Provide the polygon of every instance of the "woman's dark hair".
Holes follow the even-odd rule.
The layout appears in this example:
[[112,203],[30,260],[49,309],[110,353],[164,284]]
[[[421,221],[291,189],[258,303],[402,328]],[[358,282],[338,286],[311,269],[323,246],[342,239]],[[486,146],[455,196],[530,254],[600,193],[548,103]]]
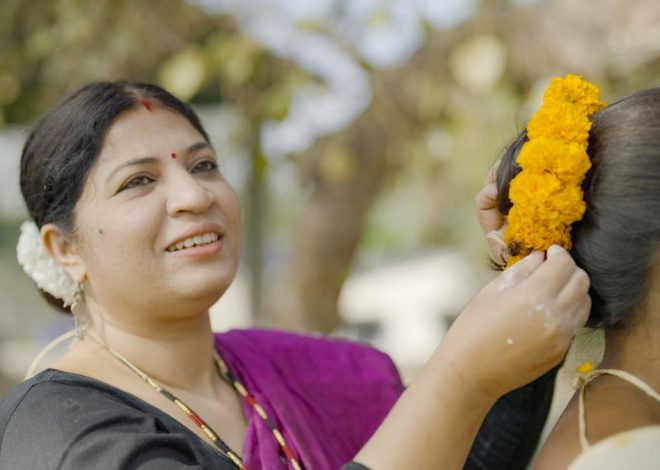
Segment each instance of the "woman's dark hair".
[[[101,151],[107,131],[120,114],[139,107],[163,106],[183,115],[208,143],[208,137],[197,116],[189,106],[158,86],[150,84],[123,81],[90,83],[67,97],[42,117],[32,128],[22,152],[20,171],[20,186],[28,211],[38,227],[54,222],[64,232],[74,233],[74,209],[80,196],[89,172]],[[61,301],[41,291],[49,302],[64,311],[70,311],[64,308]]]
[[[593,302],[588,325],[608,327],[620,325],[645,301],[649,288],[650,274],[655,262],[660,236],[660,87],[639,92],[614,102],[593,116],[587,151],[593,164],[582,184],[587,208],[583,220],[573,225],[571,253],[577,264],[587,272],[591,280],[590,296]],[[504,152],[497,174],[498,208],[507,215],[511,205],[508,193],[510,181],[520,170],[515,160],[522,146],[528,139],[524,131]]]

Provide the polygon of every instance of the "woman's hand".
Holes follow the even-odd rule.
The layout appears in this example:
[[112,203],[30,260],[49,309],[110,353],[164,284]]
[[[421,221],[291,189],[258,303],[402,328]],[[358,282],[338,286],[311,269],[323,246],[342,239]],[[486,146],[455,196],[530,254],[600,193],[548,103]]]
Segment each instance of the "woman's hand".
[[561,247],[553,246],[548,250],[546,262],[542,252],[534,252],[502,273],[482,290],[466,307],[456,320],[437,352],[440,362],[451,368],[466,382],[466,386],[482,391],[491,398],[496,398],[535,379],[560,362],[564,356],[574,335],[586,322],[592,303],[588,295],[589,279],[585,272],[576,266],[570,255]]
[[506,246],[502,239],[504,231],[506,228],[506,217],[497,209],[497,194],[496,175],[499,164],[499,161],[491,169],[485,179],[483,188],[475,198],[475,206],[478,222],[486,237],[488,244],[490,258],[495,264],[500,265],[506,264]]
[[466,307],[454,323],[433,356],[404,393],[383,423],[355,459],[375,470],[394,470],[405,468],[458,470],[462,468],[473,440],[488,411],[500,396],[533,380],[561,361],[575,332],[585,323],[590,307],[588,292],[589,282],[585,273],[577,267],[568,253],[557,245],[548,250],[546,262],[543,253],[536,251],[502,273],[482,290]]

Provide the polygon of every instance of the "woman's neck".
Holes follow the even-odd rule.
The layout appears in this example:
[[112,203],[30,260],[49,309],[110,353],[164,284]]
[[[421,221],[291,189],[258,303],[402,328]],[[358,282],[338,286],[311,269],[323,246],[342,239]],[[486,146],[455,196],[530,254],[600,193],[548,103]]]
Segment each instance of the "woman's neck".
[[132,322],[128,327],[117,321],[106,320],[96,317],[86,330],[82,346],[95,355],[109,360],[118,361],[106,348],[107,347],[119,353],[144,372],[168,388],[195,391],[200,394],[212,396],[216,392],[218,378],[212,358],[214,343],[208,312],[182,319],[152,322],[138,327]]
[[660,390],[660,306],[657,300],[660,296],[656,294],[647,301],[645,307],[632,316],[629,323],[621,328],[606,330],[606,345],[604,357],[599,368],[621,369],[631,373],[648,383],[656,390]]

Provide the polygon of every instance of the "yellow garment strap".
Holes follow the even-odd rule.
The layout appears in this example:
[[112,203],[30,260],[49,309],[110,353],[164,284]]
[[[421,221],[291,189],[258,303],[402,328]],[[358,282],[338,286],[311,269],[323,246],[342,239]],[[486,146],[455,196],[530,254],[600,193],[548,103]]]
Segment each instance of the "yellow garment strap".
[[599,376],[608,374],[618,377],[623,380],[640,389],[660,403],[660,394],[657,392],[648,384],[632,374],[622,370],[606,369],[596,369],[578,376],[579,396],[579,417],[579,431],[581,446],[583,451],[587,450],[590,446],[586,433],[586,426],[584,400],[584,392],[588,384],[594,379]]

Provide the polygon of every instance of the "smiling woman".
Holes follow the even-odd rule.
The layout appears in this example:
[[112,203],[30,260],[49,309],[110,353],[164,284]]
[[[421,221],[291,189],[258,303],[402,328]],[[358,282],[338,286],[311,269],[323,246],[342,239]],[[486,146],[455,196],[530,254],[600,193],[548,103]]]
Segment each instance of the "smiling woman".
[[[155,85],[124,82],[104,82],[87,85],[61,102],[35,125],[25,145],[21,163],[21,188],[34,225],[28,224],[19,244],[24,268],[48,298],[85,325],[72,345],[50,368],[26,380],[0,402],[0,468],[17,469],[200,469],[204,468],[297,469],[379,468],[461,468],[483,419],[498,398],[544,374],[561,360],[574,333],[583,323],[589,308],[585,278],[564,250],[554,246],[545,257],[536,251],[486,287],[466,308],[413,384],[405,392],[392,362],[380,352],[353,342],[256,329],[213,334],[207,310],[222,296],[234,278],[240,258],[238,197],[219,171],[217,157],[197,117],[189,107]],[[514,411],[522,438],[507,443],[513,455],[529,455],[542,419],[528,419],[548,411],[525,386],[533,404],[529,410]],[[479,455],[479,468],[488,468],[489,457],[500,451],[495,435],[487,435]],[[542,301],[549,307],[541,314],[533,307]],[[544,381],[542,396],[553,381]]]
[[[118,117],[105,136],[103,147],[83,189],[75,214],[76,243],[71,243],[53,222],[42,227],[43,243],[60,256],[74,279],[88,277],[97,281],[86,285],[85,299],[91,311],[107,316],[110,311],[115,323],[120,315],[129,317],[122,321],[135,322],[136,307],[140,308],[140,319],[146,327],[159,318],[175,319],[217,299],[231,283],[238,266],[239,242],[239,213],[237,196],[218,169],[215,153],[202,134],[181,114],[154,103],[149,111],[140,107]],[[207,244],[196,243],[204,236],[214,238]],[[174,151],[180,158],[169,158]],[[121,249],[122,256],[117,256],[116,249]],[[155,281],[153,273],[160,273]]]

